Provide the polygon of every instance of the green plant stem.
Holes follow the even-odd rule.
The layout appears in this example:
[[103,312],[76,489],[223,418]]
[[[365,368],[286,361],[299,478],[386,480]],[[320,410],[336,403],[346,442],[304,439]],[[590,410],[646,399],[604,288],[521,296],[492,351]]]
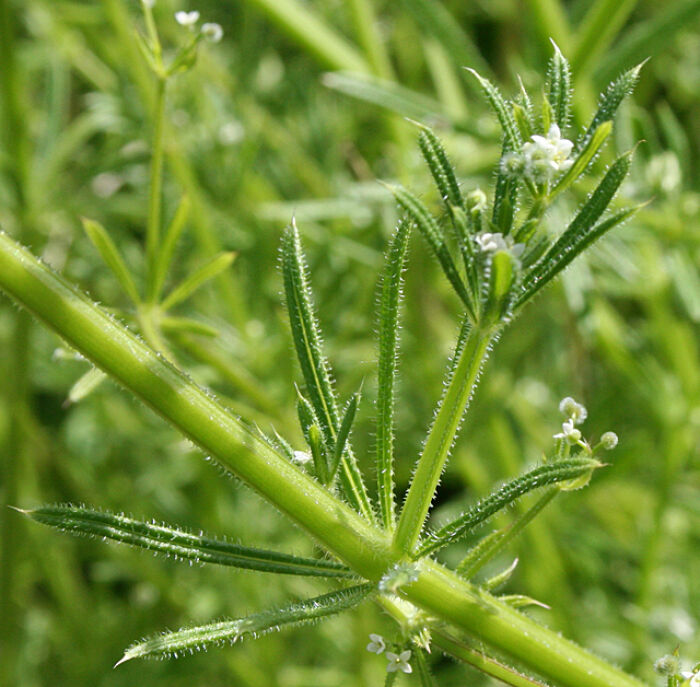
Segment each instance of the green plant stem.
[[494,336],[493,332],[482,332],[476,329],[470,334],[461,352],[448,386],[442,399],[413,477],[398,523],[394,541],[398,549],[407,553],[411,552],[418,540],[422,530],[442,472],[477,381],[480,370]]
[[157,297],[157,266],[160,237],[162,206],[163,139],[165,110],[166,78],[158,75],[157,79],[153,123],[152,156],[151,160],[148,216],[146,234],[146,253],[148,270],[147,275],[147,301],[153,303]]
[[[377,581],[402,557],[385,533],[372,526],[313,479],[275,451],[195,384],[6,234],[0,232],[0,287],[62,337],[73,347],[147,404],[214,458],[224,469],[235,474],[318,540],[327,549],[366,579]],[[563,687],[640,687],[642,683],[526,617],[432,561],[423,560],[418,580],[400,589],[400,595],[438,619],[451,624],[503,652]],[[489,342],[478,336],[479,345],[466,343],[465,350],[484,351]]]

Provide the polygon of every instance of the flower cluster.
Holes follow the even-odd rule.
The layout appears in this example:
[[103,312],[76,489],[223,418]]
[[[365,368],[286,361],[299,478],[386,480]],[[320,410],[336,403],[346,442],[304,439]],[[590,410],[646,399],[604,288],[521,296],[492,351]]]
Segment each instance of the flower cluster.
[[[387,672],[397,672],[412,673],[412,666],[410,665],[411,651],[405,650],[397,654],[390,651],[386,651],[385,656],[387,660]],[[369,634],[370,642],[366,648],[368,652],[379,654],[385,652],[386,646],[385,642],[382,636],[378,634]]]
[[558,173],[567,171],[573,165],[573,160],[569,157],[573,148],[573,142],[561,137],[561,132],[558,124],[552,123],[546,136],[533,135],[530,140],[524,144],[521,153],[512,152],[504,155],[501,164],[503,172],[510,176],[525,176],[535,183],[547,183]]
[[581,425],[587,418],[588,412],[586,408],[571,397],[566,397],[559,403],[559,410],[566,418],[562,424],[562,428],[561,432],[554,434],[553,438],[560,440],[569,445],[578,444],[590,453],[595,451],[599,448],[606,450],[612,450],[618,445],[618,436],[613,431],[607,431],[601,436],[599,444],[591,451],[590,447],[582,437],[581,431],[576,426]]
[[[187,28],[192,31],[194,31],[201,14],[195,10],[193,11],[179,11],[175,13],[175,19],[178,24]],[[219,42],[223,36],[223,28],[217,23],[204,23],[201,27],[200,32],[203,37],[213,43]]]

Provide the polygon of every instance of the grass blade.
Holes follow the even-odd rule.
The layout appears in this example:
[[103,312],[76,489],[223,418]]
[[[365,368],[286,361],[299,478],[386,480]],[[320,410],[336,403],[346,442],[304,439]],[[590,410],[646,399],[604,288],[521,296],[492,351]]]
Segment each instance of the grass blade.
[[397,359],[399,324],[399,309],[401,297],[401,275],[404,267],[409,234],[409,222],[400,221],[386,257],[382,278],[379,308],[379,347],[377,413],[376,428],[376,471],[379,506],[383,524],[389,529],[393,529],[395,522],[394,480],[394,395]]
[[134,304],[138,304],[140,299],[135,283],[119,251],[106,230],[99,222],[82,217],[83,228],[104,261],[116,277],[124,291]]
[[443,547],[456,541],[497,512],[513,503],[522,496],[535,489],[580,477],[588,472],[601,466],[597,460],[586,458],[577,458],[549,463],[541,465],[527,473],[507,483],[498,490],[477,503],[462,515],[430,535],[418,550],[415,556],[417,558],[433,553]]
[[97,511],[70,505],[45,506],[24,512],[35,521],[70,533],[108,539],[182,560],[221,565],[245,569],[282,574],[348,578],[357,577],[343,565],[330,561],[299,557],[281,553],[237,545],[194,534],[175,526],[138,521],[124,515]]
[[[336,402],[328,365],[322,351],[320,329],[315,317],[306,267],[297,226],[293,223],[284,232],[282,242],[282,264],[286,301],[295,348],[311,403],[327,446],[334,448],[338,434],[339,422]],[[354,508],[371,520],[374,516],[362,477],[352,452],[348,448],[341,460],[341,484],[348,500]]]
[[355,607],[365,599],[375,587],[370,584],[364,584],[323,595],[281,608],[268,610],[239,619],[223,621],[202,626],[182,629],[175,632],[170,632],[138,642],[129,647],[117,665],[135,658],[150,657],[168,658],[206,649],[213,645],[232,644],[244,638],[256,638],[285,626],[297,626],[330,616]]
[[188,196],[184,195],[181,200],[165,234],[162,245],[159,249],[156,261],[154,280],[154,298],[157,299],[160,297],[170,264],[178,241],[186,224],[189,214],[191,203]]
[[162,309],[167,310],[184,301],[193,293],[205,283],[218,275],[224,271],[232,264],[238,254],[234,252],[225,252],[219,254],[194,272],[182,282],[172,290],[162,303]]

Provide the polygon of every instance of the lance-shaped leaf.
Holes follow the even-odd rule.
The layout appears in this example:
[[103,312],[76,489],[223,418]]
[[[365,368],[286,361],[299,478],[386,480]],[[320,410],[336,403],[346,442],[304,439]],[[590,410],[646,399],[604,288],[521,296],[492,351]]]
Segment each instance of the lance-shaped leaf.
[[499,511],[515,502],[520,497],[535,489],[576,478],[601,466],[597,460],[589,458],[575,458],[544,464],[504,485],[494,493],[477,503],[462,515],[430,535],[417,552],[416,558],[422,557],[456,541]]
[[507,314],[512,297],[513,285],[517,276],[516,271],[516,258],[508,251],[497,251],[490,259],[486,273],[486,281],[481,302],[480,323],[484,325],[490,325],[500,320]]
[[409,234],[409,222],[400,221],[386,255],[381,287],[379,306],[379,345],[376,438],[376,471],[379,506],[383,524],[392,529],[395,521],[394,482],[394,397],[399,331],[399,312],[401,297],[401,276],[404,266]]
[[447,208],[451,206],[466,209],[463,197],[459,187],[454,169],[441,142],[430,127],[418,124],[421,128],[418,141],[420,149],[432,175],[441,197]]
[[162,244],[159,248],[155,268],[155,273],[153,281],[153,295],[156,299],[160,296],[175,249],[178,241],[186,224],[189,215],[191,204],[189,196],[185,195],[181,200],[164,236]]
[[419,198],[402,187],[391,186],[390,189],[398,202],[406,211],[411,220],[423,235],[433,251],[439,262],[445,275],[448,279],[470,314],[474,316],[474,308],[463,281],[459,274],[445,240],[444,235],[437,222]]
[[544,286],[548,283],[585,249],[606,232],[632,215],[638,208],[627,209],[596,225],[594,224],[605,211],[627,174],[631,163],[630,153],[618,159],[611,167],[599,185],[584,205],[566,230],[527,275],[523,289],[516,302],[516,306],[522,305]]
[[282,608],[264,611],[244,618],[224,621],[162,634],[136,643],[127,649],[123,657],[116,665],[137,658],[146,657],[167,658],[207,649],[213,645],[232,644],[239,640],[247,638],[256,638],[285,626],[296,626],[334,615],[357,606],[370,594],[374,587],[370,584],[364,584],[305,600]]
[[520,151],[522,144],[521,136],[512,114],[498,88],[487,79],[481,76],[474,70],[469,68],[466,70],[473,74],[478,81],[488,101],[495,113],[503,130],[504,136],[509,148],[515,151]]
[[470,293],[470,302],[477,302],[479,290],[478,269],[474,253],[474,248],[471,236],[481,231],[482,217],[482,211],[479,206],[475,206],[465,212],[459,207],[450,206],[449,211],[462,254]]
[[345,409],[338,433],[335,445],[328,464],[328,483],[332,484],[334,479],[342,457],[348,445],[349,436],[360,400],[361,391],[357,391],[350,399]]
[[100,386],[107,376],[103,371],[98,368],[91,368],[78,379],[73,385],[69,391],[64,406],[76,403],[82,400]]
[[559,179],[549,195],[550,202],[560,193],[570,186],[587,168],[609,136],[612,130],[612,121],[609,120],[600,124],[576,158],[573,164],[565,174]]
[[328,484],[328,463],[326,449],[313,409],[307,400],[299,393],[297,403],[297,412],[301,428],[312,455],[316,476],[322,484]]
[[116,277],[124,291],[134,304],[138,304],[140,300],[134,281],[119,251],[106,230],[100,223],[86,218],[82,218],[83,227],[86,233],[104,261]]
[[516,558],[509,567],[486,580],[481,586],[486,590],[491,591],[498,588],[504,584],[509,580],[516,568],[518,563],[518,558]]
[[[320,331],[313,309],[311,291],[297,226],[293,222],[284,232],[282,242],[282,264],[286,301],[294,344],[308,394],[327,447],[333,447],[336,442],[339,426],[337,406],[328,365],[322,351]],[[348,446],[341,460],[340,482],[346,497],[352,506],[370,520],[374,517],[370,501],[354,456]]]
[[594,133],[603,122],[612,120],[623,99],[633,91],[638,80],[640,72],[644,62],[643,62],[620,75],[616,80],[611,83],[601,97],[598,109],[587,129],[577,142],[574,148],[574,155],[582,150],[588,143]]
[[517,609],[535,605],[549,610],[550,606],[531,597],[524,595],[517,594],[513,595],[504,595],[499,597],[500,600],[506,603],[510,606]]
[[37,522],[71,533],[109,539],[183,560],[215,564],[272,573],[343,578],[355,577],[351,571],[341,564],[330,561],[299,557],[277,552],[242,546],[192,533],[175,526],[138,521],[124,515],[97,511],[71,505],[43,506],[35,510],[22,511]]
[[503,154],[499,166],[494,193],[494,203],[493,208],[492,221],[495,226],[493,230],[501,233],[505,236],[511,231],[517,208],[517,204],[519,184],[518,178],[506,174],[502,169],[502,162],[505,156],[509,154],[510,150],[504,146]]
[[562,130],[567,126],[570,114],[572,93],[571,84],[571,70],[568,60],[564,57],[556,43],[552,41],[554,52],[549,64],[547,74],[547,99],[551,107],[554,120]]
[[169,293],[162,303],[162,309],[165,311],[184,301],[193,293],[205,283],[217,276],[229,267],[238,255],[234,252],[225,252],[219,254],[195,271]]

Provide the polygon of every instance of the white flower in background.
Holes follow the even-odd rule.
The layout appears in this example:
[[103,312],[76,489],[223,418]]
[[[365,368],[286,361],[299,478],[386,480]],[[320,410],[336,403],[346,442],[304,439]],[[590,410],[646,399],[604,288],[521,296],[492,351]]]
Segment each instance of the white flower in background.
[[566,418],[572,420],[574,425],[580,425],[587,419],[587,409],[581,404],[577,402],[571,397],[566,397],[559,403],[559,410]]
[[406,650],[397,655],[392,652],[386,652],[386,657],[388,661],[387,672],[395,672],[400,671],[406,673],[412,673],[412,668],[410,664],[411,650]]
[[530,141],[524,144],[522,151],[525,172],[534,182],[544,182],[550,180],[556,173],[567,171],[573,163],[569,156],[573,148],[573,142],[567,139],[562,139],[560,130],[557,124],[553,122],[546,136],[533,135]]
[[581,431],[574,427],[574,421],[570,419],[562,423],[562,432],[553,435],[553,438],[557,439],[561,439],[572,445],[577,443],[581,438]]
[[197,10],[193,11],[179,11],[174,14],[175,18],[178,24],[188,28],[193,29],[198,20],[199,20],[200,14]]
[[222,40],[223,34],[223,30],[220,24],[216,23],[204,23],[201,28],[201,32],[204,37],[209,41],[213,43],[217,43]]
[[479,187],[468,193],[466,198],[467,208],[471,211],[478,211],[482,212],[486,209],[488,200],[486,195]]
[[504,237],[502,233],[481,232],[474,237],[474,239],[481,251],[487,253],[494,253],[500,251],[510,252],[516,258],[520,256],[525,248],[525,244],[521,243],[515,244],[510,237]]
[[689,680],[689,687],[700,687],[700,670],[695,672],[685,671],[680,674],[685,680]]
[[608,431],[603,434],[600,439],[600,443],[605,450],[610,450],[614,449],[617,445],[619,440],[617,434],[611,431]]
[[372,653],[381,654],[385,650],[386,646],[384,640],[382,636],[378,634],[370,634],[369,637],[371,641],[366,647],[366,650]]

